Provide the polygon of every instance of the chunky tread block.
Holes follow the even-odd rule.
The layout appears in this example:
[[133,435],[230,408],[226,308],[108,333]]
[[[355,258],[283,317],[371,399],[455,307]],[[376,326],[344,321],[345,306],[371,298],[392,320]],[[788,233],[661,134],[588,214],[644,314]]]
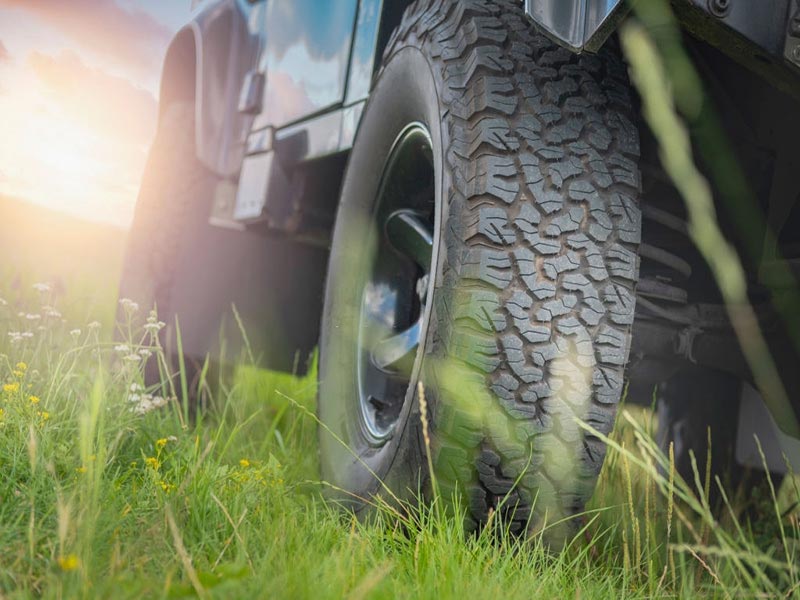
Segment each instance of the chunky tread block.
[[[385,53],[386,64],[405,46],[420,49],[428,58],[440,89],[444,166],[444,202],[447,207],[441,280],[434,298],[433,335],[427,349],[437,365],[443,359],[476,374],[459,389],[430,390],[434,419],[433,459],[442,490],[457,490],[464,495],[470,528],[481,527],[492,510],[501,510],[514,531],[531,531],[579,512],[591,493],[606,451],[601,443],[578,427],[579,419],[608,434],[622,391],[634,312],[641,220],[639,209],[639,144],[625,67],[612,41],[598,55],[574,55],[533,30],[519,3],[512,0],[419,0],[409,6]],[[562,539],[574,529],[568,523],[550,536]]]

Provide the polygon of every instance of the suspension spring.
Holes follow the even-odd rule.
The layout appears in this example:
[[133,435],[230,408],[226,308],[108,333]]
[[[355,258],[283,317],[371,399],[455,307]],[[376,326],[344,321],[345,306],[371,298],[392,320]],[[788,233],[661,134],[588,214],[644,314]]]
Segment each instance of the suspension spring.
[[662,319],[680,323],[685,321],[680,309],[688,304],[688,282],[692,275],[692,265],[681,254],[686,255],[692,246],[685,220],[666,210],[653,206],[643,205],[642,210],[644,237],[640,249],[640,276],[637,288],[638,315]]

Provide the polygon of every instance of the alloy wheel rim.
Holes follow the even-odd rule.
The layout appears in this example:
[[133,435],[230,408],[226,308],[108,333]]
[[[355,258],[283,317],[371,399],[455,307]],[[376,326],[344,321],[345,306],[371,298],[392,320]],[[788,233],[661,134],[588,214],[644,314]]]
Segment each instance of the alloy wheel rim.
[[357,343],[358,387],[358,402],[361,425],[366,437],[373,445],[382,446],[393,436],[414,380],[425,331],[431,292],[431,269],[435,237],[435,214],[434,173],[431,137],[424,125],[413,122],[398,135],[386,162],[375,202],[371,225],[375,236],[374,251],[369,259],[359,314]]

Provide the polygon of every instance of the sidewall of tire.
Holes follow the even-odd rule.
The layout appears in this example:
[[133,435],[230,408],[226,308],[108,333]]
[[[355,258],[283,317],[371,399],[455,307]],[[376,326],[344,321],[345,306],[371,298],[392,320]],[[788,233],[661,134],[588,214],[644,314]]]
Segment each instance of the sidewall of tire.
[[[366,268],[370,244],[369,219],[374,209],[383,171],[394,142],[408,125],[421,123],[431,135],[436,186],[435,200],[436,212],[433,265],[437,265],[439,233],[442,229],[443,141],[442,120],[436,82],[427,59],[419,49],[408,47],[393,55],[384,68],[367,105],[348,164],[332,244],[320,345],[319,396],[318,412],[322,425],[320,433],[320,463],[323,480],[350,493],[333,493],[334,498],[353,501],[356,510],[365,506],[360,500],[380,492],[383,485],[393,491],[389,496],[410,499],[417,491],[413,485],[425,476],[418,471],[422,461],[417,401],[413,375],[397,425],[391,438],[383,445],[372,444],[364,434],[358,412],[356,354],[353,339],[358,329],[358,312],[362,301],[363,281],[359,276]],[[417,357],[414,376],[421,371],[421,356]],[[421,342],[421,349],[429,337],[426,329]],[[428,313],[426,320],[428,330],[432,321]]]

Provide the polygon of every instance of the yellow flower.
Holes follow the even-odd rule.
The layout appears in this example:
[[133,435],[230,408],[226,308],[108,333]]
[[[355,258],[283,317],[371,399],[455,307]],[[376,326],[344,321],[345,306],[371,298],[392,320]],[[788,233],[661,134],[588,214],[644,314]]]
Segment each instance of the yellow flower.
[[38,396],[32,395],[29,398],[30,403],[35,405],[39,403],[40,402],[40,398]]
[[76,472],[80,474],[83,474],[87,472],[87,468],[85,466],[81,466],[76,468]]
[[156,448],[159,450],[163,449],[167,444],[168,442],[167,438],[161,438],[156,441]]
[[37,411],[37,415],[40,417],[43,422],[49,420],[50,416],[50,413],[46,411]]
[[8,383],[3,385],[3,391],[6,393],[14,393],[18,392],[19,388],[19,383],[17,382],[11,382],[13,383]]
[[65,556],[59,557],[57,560],[59,567],[64,571],[73,571],[79,568],[80,564],[79,558],[74,554],[70,554]]
[[23,372],[27,370],[27,364],[23,362],[18,362],[15,366],[15,368],[19,371],[23,371]]
[[147,457],[145,460],[145,465],[155,470],[159,470],[160,464],[157,458],[155,457]]
[[241,458],[243,459],[240,459],[239,464],[242,468],[247,468],[251,466],[251,464],[249,460],[245,458]]
[[24,376],[24,372],[19,370],[15,370],[11,373],[17,378],[21,378]]
[[160,481],[159,484],[165,493],[169,493],[175,489],[175,485],[164,481]]
[[2,420],[4,416],[5,412],[5,410],[4,409],[0,407],[0,420]]

